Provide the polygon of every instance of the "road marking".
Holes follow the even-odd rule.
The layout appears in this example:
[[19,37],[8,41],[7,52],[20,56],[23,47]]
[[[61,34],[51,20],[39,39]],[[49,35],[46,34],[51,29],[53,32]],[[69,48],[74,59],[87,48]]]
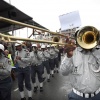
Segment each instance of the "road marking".
[[13,91],[15,92],[19,89],[17,88]]

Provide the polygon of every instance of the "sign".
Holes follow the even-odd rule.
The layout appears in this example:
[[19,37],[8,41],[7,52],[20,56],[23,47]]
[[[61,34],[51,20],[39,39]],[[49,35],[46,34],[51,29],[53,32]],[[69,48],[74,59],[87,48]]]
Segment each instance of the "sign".
[[81,21],[80,16],[78,11],[75,11],[65,14],[59,16],[59,18],[61,26],[61,31],[67,30],[70,29],[76,28],[81,26]]

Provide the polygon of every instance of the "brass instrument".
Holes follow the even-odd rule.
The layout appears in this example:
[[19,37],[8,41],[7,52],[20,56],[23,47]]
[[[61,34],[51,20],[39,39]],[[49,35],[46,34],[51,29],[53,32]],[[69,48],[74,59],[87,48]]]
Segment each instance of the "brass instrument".
[[56,35],[66,37],[66,35],[61,34],[54,32],[51,31],[46,29],[41,28],[31,25],[17,21],[3,17],[0,16],[0,21],[2,21],[10,23],[14,25],[14,24],[17,25],[18,25],[30,28],[42,31],[43,32],[47,32],[53,35]]
[[85,49],[91,49],[98,45],[99,39],[99,34],[100,36],[99,32],[95,27],[91,26],[86,26],[82,28],[77,32],[76,40],[79,45],[80,46]]
[[59,42],[60,41],[60,37],[54,36],[53,38],[53,42]]
[[[54,36],[52,40],[54,42],[62,43],[66,43],[67,42],[61,40],[63,39],[59,37],[61,36]],[[58,47],[58,44],[52,44],[52,46],[57,47]],[[61,46],[60,44],[59,46]],[[68,37],[67,36],[67,38],[68,38]],[[68,46],[68,45],[67,44],[67,46]],[[70,45],[69,44],[69,46],[70,46]]]
[[[54,36],[53,41],[39,40],[26,38],[22,38],[18,37],[5,35],[0,33],[0,38],[7,41],[8,42],[16,42],[16,40],[25,41],[33,42],[38,43],[43,43],[54,44],[65,45],[66,47],[69,46],[73,46],[73,44],[60,42],[60,36],[67,38],[67,36],[65,35],[54,32],[52,32],[48,30],[40,28],[39,28],[35,26],[20,22],[6,18],[0,16],[0,21],[2,21],[14,24],[19,25],[26,27],[28,27],[34,29],[40,30],[44,32],[47,32],[53,35],[55,35],[57,36]],[[89,49],[93,48],[98,44],[99,38],[99,32],[95,27],[91,26],[86,26],[82,28],[78,31],[76,38],[75,36],[76,41],[80,47],[81,46],[82,48]]]
[[1,33],[0,32],[0,37],[2,40],[2,36],[5,41],[6,39],[6,42],[17,42],[17,40],[21,41],[25,41],[39,43],[43,43],[56,44],[65,45],[67,43],[60,43],[51,41],[41,40],[32,39],[26,38],[22,38],[13,36],[5,35]]
[[[61,43],[59,42],[58,44],[59,39],[58,41],[56,37],[56,42],[54,38],[54,41],[53,41],[39,40],[26,38],[22,38],[13,36],[5,35],[1,33],[0,32],[0,36],[1,40],[3,40],[7,42],[16,42],[16,40],[25,41],[33,42],[38,43],[42,43],[55,44],[64,45],[67,43]],[[47,29],[40,28],[35,26],[24,23],[10,19],[6,18],[0,16],[0,21],[2,21],[10,23],[14,25],[14,24],[17,25],[18,25],[30,28],[42,31],[43,32],[47,32],[53,35],[65,37],[68,37],[65,35],[61,34],[47,30]],[[69,45],[69,44],[68,43],[68,45]]]

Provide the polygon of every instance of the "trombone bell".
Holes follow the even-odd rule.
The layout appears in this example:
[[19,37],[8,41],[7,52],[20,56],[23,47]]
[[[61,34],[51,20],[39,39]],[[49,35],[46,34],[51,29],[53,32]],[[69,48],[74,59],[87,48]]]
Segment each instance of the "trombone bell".
[[82,48],[87,49],[92,49],[93,48],[98,44],[99,40],[99,32],[95,27],[91,26],[86,26],[84,27],[78,31],[76,39],[77,42]]
[[56,36],[54,37],[53,38],[53,42],[59,42],[60,40],[60,38]]

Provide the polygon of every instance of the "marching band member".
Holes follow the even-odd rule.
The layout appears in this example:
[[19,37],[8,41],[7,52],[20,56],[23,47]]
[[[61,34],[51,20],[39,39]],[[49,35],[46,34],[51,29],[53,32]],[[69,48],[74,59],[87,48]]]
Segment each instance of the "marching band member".
[[53,48],[55,52],[55,56],[54,61],[55,68],[54,72],[57,72],[58,74],[59,70],[58,72],[59,68],[59,60],[58,55],[59,51],[56,46],[58,45],[54,46],[54,48]]
[[22,100],[26,100],[24,93],[24,80],[25,82],[25,86],[27,90],[28,94],[28,100],[33,100],[32,97],[32,89],[30,79],[30,58],[29,51],[27,49],[23,49],[21,44],[16,43],[15,45],[16,49],[15,56],[15,63],[18,63],[18,85],[20,93],[21,99]]
[[46,69],[47,73],[47,82],[50,82],[50,65],[49,64],[50,54],[47,52],[46,47],[47,46],[43,45],[41,46],[43,57],[43,65]]
[[[98,44],[93,45],[92,44],[93,42],[88,41],[89,37],[87,38],[89,32],[89,35],[91,38],[90,32],[91,34],[93,33],[93,35],[95,31],[97,37],[95,38],[99,38],[98,37],[97,33],[100,33],[96,31],[95,28],[92,28],[93,30],[93,32],[92,31],[87,32],[87,29],[92,29],[90,28],[92,27],[84,27],[78,34],[78,30],[75,34],[77,38],[80,35],[79,39],[83,40],[83,36],[82,38],[83,35],[85,40],[84,44],[89,44],[88,45],[88,49],[85,45],[84,46],[79,43],[76,44],[78,45],[69,46],[66,51],[67,53],[64,58],[62,62],[60,67],[61,73],[65,76],[69,74],[71,74],[71,84],[73,89],[72,90],[68,95],[69,100],[99,100],[100,98],[100,54],[100,49],[96,49],[95,45],[96,46]],[[85,34],[86,32],[85,36],[84,36],[84,32]],[[83,41],[80,42],[83,43]]]
[[4,50],[4,52],[6,56],[7,58],[8,56],[8,58],[11,62],[12,69],[11,72],[11,76],[14,82],[15,78],[15,72],[13,68],[15,68],[14,65],[14,59],[12,55],[9,51],[10,50],[5,49],[7,50]]
[[1,43],[0,45],[0,100],[11,100],[11,85],[12,87],[11,79],[11,75],[10,77],[11,73],[11,63],[9,59],[4,55],[4,47]]
[[50,54],[50,58],[49,62],[50,60],[49,64],[50,62],[51,75],[53,78],[54,76],[54,66],[55,68],[54,63],[55,51],[53,50],[53,46],[50,47],[48,44],[47,48],[48,50],[46,51]]
[[8,51],[10,50],[4,50],[5,55],[11,60],[11,66],[15,67],[14,66],[12,54]]
[[33,47],[33,51],[31,53],[30,51],[31,61],[31,76],[32,82],[34,86],[34,92],[37,92],[37,89],[38,87],[36,83],[36,73],[37,73],[40,87],[40,92],[44,91],[43,90],[43,76],[42,78],[43,70],[42,59],[42,55],[40,51],[38,49],[36,44],[33,44],[32,47]]

